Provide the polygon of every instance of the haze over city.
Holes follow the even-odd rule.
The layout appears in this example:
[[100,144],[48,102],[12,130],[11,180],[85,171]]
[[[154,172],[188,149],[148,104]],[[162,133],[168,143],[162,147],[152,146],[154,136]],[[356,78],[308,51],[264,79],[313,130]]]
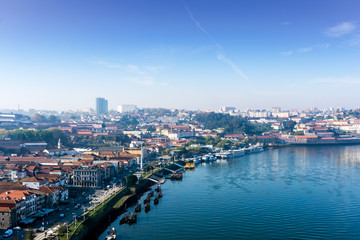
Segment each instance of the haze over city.
[[95,107],[94,98],[101,96],[109,100],[109,108],[114,109],[120,104],[135,104],[141,107],[157,107],[199,109],[217,109],[221,106],[234,106],[238,108],[268,108],[279,105],[284,108],[333,107],[341,106],[351,108],[359,106],[358,88],[360,84],[359,56],[360,50],[359,1],[336,1],[332,0],[310,1],[139,1],[29,1],[0,1],[0,75],[1,83],[0,108],[47,109],[62,110]]

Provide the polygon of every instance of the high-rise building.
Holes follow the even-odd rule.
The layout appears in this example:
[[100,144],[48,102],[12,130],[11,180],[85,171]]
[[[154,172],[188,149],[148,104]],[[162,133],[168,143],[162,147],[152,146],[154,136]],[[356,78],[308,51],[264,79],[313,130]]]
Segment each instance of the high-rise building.
[[108,112],[108,100],[107,100],[103,98],[96,98],[96,114],[99,115],[107,114]]

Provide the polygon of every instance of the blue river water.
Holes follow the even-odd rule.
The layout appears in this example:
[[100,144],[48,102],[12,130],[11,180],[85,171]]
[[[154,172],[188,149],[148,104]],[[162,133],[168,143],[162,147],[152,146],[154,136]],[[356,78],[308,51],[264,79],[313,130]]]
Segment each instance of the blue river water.
[[[360,146],[309,146],[307,147],[290,147],[265,151],[261,153],[250,154],[240,158],[222,160],[197,166],[196,171],[186,171],[182,181],[172,181],[168,180],[162,185],[163,197],[157,206],[151,205],[151,211],[147,213],[142,212],[138,214],[138,223],[133,225],[119,225],[119,218],[109,226],[108,230],[114,227],[117,232],[117,239],[177,239],[181,240],[188,239],[360,239]],[[102,240],[106,237],[106,231],[98,238]]]

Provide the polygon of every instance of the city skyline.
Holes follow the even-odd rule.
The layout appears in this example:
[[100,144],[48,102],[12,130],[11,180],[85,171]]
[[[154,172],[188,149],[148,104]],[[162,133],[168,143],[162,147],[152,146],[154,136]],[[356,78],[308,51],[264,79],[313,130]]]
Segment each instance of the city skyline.
[[360,83],[360,70],[358,66],[360,39],[358,10],[360,3],[356,1],[279,1],[275,2],[261,1],[242,2],[234,1],[195,1],[175,2],[159,1],[155,3],[146,1],[110,1],[100,4],[94,1],[58,2],[34,1],[19,1],[0,2],[0,52],[0,76],[3,91],[0,97],[0,109],[34,108],[60,110],[94,108],[94,99],[99,95],[109,100],[109,109],[116,109],[117,105],[131,103],[141,107],[158,107],[188,109],[218,109],[222,106],[233,106],[239,109],[269,109],[274,106],[280,106],[285,109],[318,107],[319,109],[342,106],[346,108],[355,108],[360,104],[356,90]]

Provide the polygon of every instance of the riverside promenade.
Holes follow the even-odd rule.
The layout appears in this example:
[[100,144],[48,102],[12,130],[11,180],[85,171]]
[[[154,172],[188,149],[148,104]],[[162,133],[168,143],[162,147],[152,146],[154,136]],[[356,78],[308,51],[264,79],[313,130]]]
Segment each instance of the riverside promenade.
[[[35,240],[43,240],[44,238],[65,239],[70,239],[75,230],[80,226],[81,222],[83,222],[90,216],[103,206],[109,199],[122,192],[126,187],[115,187],[104,192],[104,194],[99,196],[90,207],[86,208],[79,208],[72,212],[65,215],[65,217],[59,219],[55,225],[47,229],[43,232],[35,233]],[[60,230],[65,230],[65,234],[63,236],[59,236],[59,233],[63,231]],[[59,212],[58,214],[66,214],[66,212]]]

